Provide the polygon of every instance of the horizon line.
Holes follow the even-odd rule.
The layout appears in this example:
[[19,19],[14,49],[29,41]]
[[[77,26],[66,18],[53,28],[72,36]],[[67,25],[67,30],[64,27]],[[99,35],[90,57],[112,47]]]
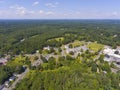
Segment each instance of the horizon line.
[[17,19],[0,19],[1,20],[120,20],[120,19],[106,19],[108,18],[104,19],[94,19],[96,18],[90,19],[27,19],[25,18],[21,19],[17,18],[19,19],[15,18]]

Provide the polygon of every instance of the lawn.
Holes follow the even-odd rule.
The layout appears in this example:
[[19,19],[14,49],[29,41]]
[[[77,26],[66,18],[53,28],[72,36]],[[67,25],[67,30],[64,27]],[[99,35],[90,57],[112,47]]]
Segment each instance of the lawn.
[[84,41],[80,41],[76,40],[72,43],[71,43],[73,47],[77,47],[82,46],[86,43]]
[[97,43],[97,42],[94,42],[90,43],[87,47],[91,50],[96,52],[104,48],[104,45],[100,44]]
[[48,41],[57,40],[55,41],[61,42],[59,41],[64,41],[64,38],[62,37],[58,37],[60,38],[49,39]]
[[58,37],[60,38],[55,38],[55,40],[59,42],[60,41],[64,41],[64,38],[62,37]]

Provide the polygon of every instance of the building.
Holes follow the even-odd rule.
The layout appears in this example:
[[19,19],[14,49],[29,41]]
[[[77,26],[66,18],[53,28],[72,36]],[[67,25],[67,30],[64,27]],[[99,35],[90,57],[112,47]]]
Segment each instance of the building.
[[120,50],[119,49],[115,49],[107,48],[105,50],[104,48],[103,54],[104,52],[105,56],[104,60],[109,62],[113,62],[114,61],[118,63],[119,61],[120,63],[120,55],[119,54],[115,54],[116,51],[119,51],[120,53]]
[[50,50],[51,49],[50,46],[46,46],[48,47],[45,47],[42,49],[46,50]]
[[14,76],[13,76],[9,78],[9,81],[13,81],[17,78]]
[[21,75],[17,73],[13,73],[13,76],[18,77],[22,76]]
[[10,85],[10,81],[6,81],[4,85],[6,86],[4,87],[9,87]]
[[67,45],[64,46],[65,49],[69,49],[69,46]]
[[5,58],[0,58],[0,65],[6,65],[7,61]]

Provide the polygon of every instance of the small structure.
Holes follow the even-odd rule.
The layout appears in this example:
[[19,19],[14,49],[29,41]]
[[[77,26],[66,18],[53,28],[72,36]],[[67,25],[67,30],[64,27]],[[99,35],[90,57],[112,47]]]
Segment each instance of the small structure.
[[36,50],[36,53],[39,53],[39,50]]
[[50,46],[48,46],[46,47],[42,48],[45,50],[50,50]]
[[0,58],[0,65],[6,65],[7,61],[5,58]]
[[24,40],[26,39],[22,39],[22,40],[19,41],[21,42],[26,41]]
[[13,81],[17,78],[14,76],[13,76],[9,78],[9,81]]
[[65,49],[69,49],[69,46],[67,45],[64,46]]
[[120,50],[119,49],[115,49],[108,48],[104,49],[103,54],[104,52],[105,56],[104,60],[109,62],[113,62],[114,61],[118,63],[120,63],[120,55],[115,53],[117,50],[119,53]]
[[105,71],[103,71],[103,74],[107,74],[107,72]]
[[18,77],[20,77],[20,74],[17,73],[13,73],[13,76]]
[[113,35],[114,38],[118,36],[116,33],[115,35]]
[[6,81],[4,85],[6,86],[4,87],[9,87],[10,85],[10,81]]

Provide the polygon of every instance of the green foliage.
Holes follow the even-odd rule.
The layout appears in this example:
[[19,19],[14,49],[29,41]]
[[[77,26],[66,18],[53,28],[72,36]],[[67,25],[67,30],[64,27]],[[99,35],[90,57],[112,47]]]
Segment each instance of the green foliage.
[[[25,21],[19,21],[15,20],[17,21],[0,21],[0,56],[4,56],[4,54],[16,55],[17,54],[32,54],[36,52],[38,49],[41,53],[43,48],[43,47],[47,46],[54,47],[59,47],[59,52],[61,52],[60,46],[70,43],[70,48],[80,46],[87,43],[84,42],[93,42],[87,47],[96,52],[92,53],[88,50],[84,52],[81,49],[82,54],[78,56],[79,58],[80,59],[76,60],[70,56],[62,57],[58,58],[58,60],[52,57],[47,61],[44,57],[40,57],[42,58],[44,63],[43,64],[38,66],[39,67],[31,67],[31,63],[27,58],[27,57],[20,56],[12,60],[5,66],[0,66],[0,83],[2,83],[11,76],[14,72],[21,73],[22,71],[22,65],[28,65],[32,69],[30,73],[17,85],[15,90],[120,90],[119,84],[120,80],[120,76],[119,72],[116,74],[111,73],[111,69],[109,64],[108,63],[103,61],[103,55],[101,55],[99,59],[96,61],[92,60],[94,59],[96,55],[98,55],[100,50],[103,49],[103,45],[107,45],[111,46],[115,48],[120,45],[120,31],[118,31],[120,27],[119,22],[117,23],[119,24],[114,24],[114,22],[110,21],[105,22],[92,21],[92,23],[88,21],[68,21],[61,20],[59,21],[54,20],[52,21],[47,20],[45,21]],[[54,52],[53,47],[50,51],[46,51],[45,53],[50,53]],[[95,27],[102,27],[99,29],[95,29],[97,28]],[[107,73],[106,74],[101,71],[106,71]],[[99,71],[101,72],[97,72],[97,69],[101,70]],[[112,37],[117,34],[117,37]],[[98,42],[96,43],[92,43],[94,42]],[[96,31],[97,30],[97,33],[95,33]]]
[[72,51],[69,52],[70,55],[74,55],[74,52]]
[[19,74],[23,72],[24,72],[23,64],[24,65],[30,66],[31,64],[31,62],[26,58],[28,57],[24,57],[20,55],[20,56],[17,57],[7,63],[8,64],[4,66],[0,66],[0,84],[4,83],[9,77],[13,75],[13,73],[18,73]]
[[0,84],[4,83],[5,79],[6,80],[12,75],[13,71],[11,67],[5,66],[0,66]]
[[[118,77],[115,73],[114,76],[112,74],[108,74],[104,75],[103,73],[98,74],[96,73],[92,73],[87,66],[88,65],[83,64],[83,63],[81,64],[77,62],[75,64],[75,62],[73,63],[69,63],[69,65],[68,66],[64,66],[57,68],[52,69],[54,70],[45,70],[38,72],[39,71],[30,72],[28,76],[25,78],[17,85],[15,90],[21,90],[26,88],[26,90],[119,90],[118,82],[119,80],[117,79]],[[69,62],[71,62],[70,60]]]
[[[52,22],[47,21],[41,22],[43,21],[36,21],[38,22],[30,21],[10,21],[12,22],[2,21],[0,23],[0,53],[2,56],[5,52],[5,54],[9,52],[11,54],[20,54],[21,52],[28,53],[35,53],[37,49],[41,51],[45,45],[46,46],[49,45],[53,47],[59,47],[63,44],[67,44],[71,42],[72,42],[73,46],[74,47],[79,46],[84,44],[85,43],[80,41],[92,41],[92,42],[96,41],[99,43],[107,45],[113,46],[113,48],[116,48],[116,46],[120,45],[120,39],[119,41],[120,36],[117,34],[120,34],[119,30],[118,32],[120,26],[117,24],[115,25],[114,23],[110,22],[105,22],[108,24],[106,24],[103,22],[91,23],[84,23],[80,21],[78,22],[70,21],[66,21],[62,20],[64,21],[50,21]],[[94,43],[93,44],[89,46],[93,51],[92,47],[97,48],[93,50],[97,51],[101,46],[102,49],[102,46]],[[97,27],[101,27],[104,29],[97,29],[97,33],[95,35],[96,29],[95,30],[96,25]],[[117,37],[113,37],[114,35],[118,35]],[[87,22],[86,20],[85,22]],[[76,40],[78,41],[75,41]]]
[[[64,57],[59,57],[57,64],[53,57],[51,57],[48,62],[41,65],[39,69],[32,71],[20,82],[22,83],[17,84],[16,89],[14,90],[20,90],[24,89],[29,90],[118,90],[120,89],[119,84],[120,79],[117,78],[120,78],[120,74],[114,74],[110,73],[109,69],[111,69],[108,67],[110,67],[108,63],[106,61],[101,68],[105,71],[109,72],[109,73],[104,74],[103,72],[97,73],[97,69],[98,67],[95,61],[92,60],[88,62],[83,62],[81,63],[77,60],[69,58],[67,59]],[[101,57],[99,58],[102,58],[102,54]]]
[[102,49],[103,49],[104,46],[101,44],[99,44],[95,42],[96,43],[90,43],[88,46],[89,49],[94,51],[97,52]]
[[86,42],[82,41],[75,40],[72,44],[71,42],[72,47],[78,47],[84,45],[85,43]]
[[91,71],[96,72],[97,72],[97,66],[94,62],[92,65]]

